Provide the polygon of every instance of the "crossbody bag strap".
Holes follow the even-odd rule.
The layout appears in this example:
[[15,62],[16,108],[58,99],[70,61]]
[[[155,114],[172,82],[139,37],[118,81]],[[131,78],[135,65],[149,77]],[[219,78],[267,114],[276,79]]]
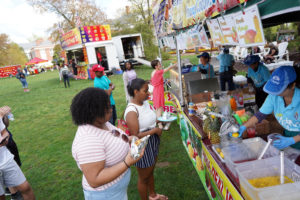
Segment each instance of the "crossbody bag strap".
[[139,117],[139,113],[137,108],[135,107],[137,106],[135,106],[131,104],[132,105],[127,105],[127,106],[122,115],[121,119],[124,119],[124,117],[126,110],[129,106],[133,106],[136,110],[137,116],[138,119]]

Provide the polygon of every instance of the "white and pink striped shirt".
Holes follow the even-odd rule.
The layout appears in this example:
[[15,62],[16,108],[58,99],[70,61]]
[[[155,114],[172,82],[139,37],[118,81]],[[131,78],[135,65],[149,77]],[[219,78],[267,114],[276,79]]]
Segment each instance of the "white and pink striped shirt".
[[[105,167],[110,167],[124,160],[128,152],[129,148],[129,143],[124,142],[121,137],[116,137],[110,132],[96,127],[92,125],[83,125],[79,126],[74,139],[72,146],[72,154],[79,168],[81,164],[93,163],[105,160]],[[92,191],[99,191],[104,190],[116,183],[123,177],[126,171],[117,178],[111,182],[101,186],[97,188],[92,188],[88,183],[84,175],[83,174],[82,185],[85,190]],[[106,124],[109,130],[117,129],[121,134],[125,134],[122,130],[118,129],[108,122]]]

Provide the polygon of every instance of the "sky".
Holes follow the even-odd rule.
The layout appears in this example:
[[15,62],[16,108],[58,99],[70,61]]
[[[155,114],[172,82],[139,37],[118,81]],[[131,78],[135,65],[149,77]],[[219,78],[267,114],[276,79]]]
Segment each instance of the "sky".
[[[51,13],[45,13],[41,14],[31,6],[27,2],[26,0],[0,0],[0,34],[3,33],[8,34],[12,42],[21,43],[27,43],[29,38],[31,38],[34,34],[41,37],[46,37],[50,34],[46,30],[56,22],[60,20],[55,14]],[[109,18],[114,18],[117,14],[118,9],[123,8],[127,5],[129,5],[128,0],[95,0],[98,6],[99,6],[105,11]]]

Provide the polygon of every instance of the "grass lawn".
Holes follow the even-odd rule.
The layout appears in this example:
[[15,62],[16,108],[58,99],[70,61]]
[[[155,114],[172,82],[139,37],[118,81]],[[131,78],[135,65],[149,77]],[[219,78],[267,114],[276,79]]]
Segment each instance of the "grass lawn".
[[[83,199],[83,194],[81,184],[82,174],[77,167],[71,155],[71,146],[77,127],[72,124],[69,108],[73,97],[81,90],[88,87],[93,87],[93,82],[89,80],[71,80],[71,88],[64,89],[63,83],[59,83],[58,72],[54,71],[28,77],[27,80],[31,91],[28,93],[24,93],[20,83],[16,78],[6,79],[0,79],[0,96],[1,102],[0,106],[7,105],[11,107],[16,120],[11,123],[9,129],[13,134],[15,140],[18,145],[22,162],[22,169],[33,188],[37,199],[46,200],[71,199]],[[187,156],[182,144],[178,126],[174,124],[170,131],[164,133],[162,137],[158,162],[159,164],[155,171],[156,185],[157,192],[168,195],[171,200],[181,200],[208,199],[199,178]],[[123,83],[121,75],[115,75],[109,78],[116,84],[116,88],[113,94],[116,101],[118,116],[122,116],[121,115],[126,106]],[[136,187],[137,179],[136,169],[132,166],[132,176],[128,191],[129,199],[139,199],[138,192]],[[152,70],[148,67],[143,66],[137,68],[138,77],[149,79]]]

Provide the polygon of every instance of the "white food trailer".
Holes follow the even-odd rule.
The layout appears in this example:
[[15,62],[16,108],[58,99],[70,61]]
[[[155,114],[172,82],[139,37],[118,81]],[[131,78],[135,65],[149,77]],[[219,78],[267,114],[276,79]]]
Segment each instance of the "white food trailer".
[[142,37],[143,36],[139,33],[136,34],[132,34],[116,36],[112,38],[114,44],[117,51],[118,59],[120,63],[120,65],[123,65],[125,60],[129,60],[136,64],[138,63],[137,59],[145,57]]

